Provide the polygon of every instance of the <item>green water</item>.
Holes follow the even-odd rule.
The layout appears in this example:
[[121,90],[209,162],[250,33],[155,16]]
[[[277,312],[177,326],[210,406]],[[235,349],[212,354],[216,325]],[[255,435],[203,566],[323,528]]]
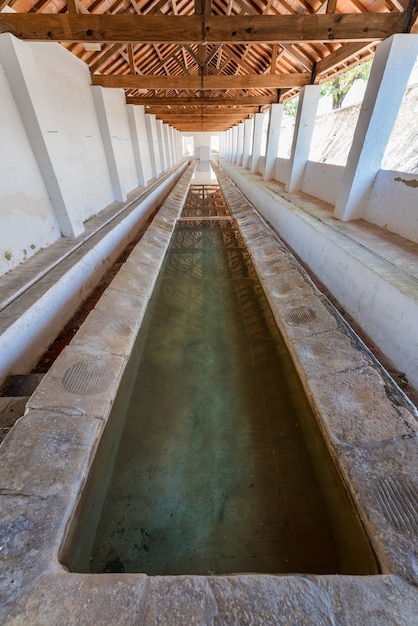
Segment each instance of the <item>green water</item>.
[[[376,571],[371,553],[353,513],[346,514],[345,496],[336,478],[323,478],[324,461],[312,463],[312,452],[322,457],[326,454],[314,434],[306,446],[308,406],[294,375],[285,349],[235,223],[229,219],[179,221],[162,272],[122,438],[89,559],[91,572],[144,572],[148,574],[219,574],[245,572],[372,573]],[[206,199],[191,191],[184,216],[228,215],[209,187]]]

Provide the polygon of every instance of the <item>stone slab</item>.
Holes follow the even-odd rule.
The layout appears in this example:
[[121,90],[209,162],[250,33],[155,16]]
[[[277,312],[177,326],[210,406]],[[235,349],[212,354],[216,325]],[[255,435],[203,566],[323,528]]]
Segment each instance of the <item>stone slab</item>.
[[80,416],[84,415],[101,420],[106,420],[110,412],[126,362],[126,358],[102,351],[94,347],[82,346],[74,346],[70,344],[63,351],[29,400],[27,406],[28,410],[53,411],[70,415]]

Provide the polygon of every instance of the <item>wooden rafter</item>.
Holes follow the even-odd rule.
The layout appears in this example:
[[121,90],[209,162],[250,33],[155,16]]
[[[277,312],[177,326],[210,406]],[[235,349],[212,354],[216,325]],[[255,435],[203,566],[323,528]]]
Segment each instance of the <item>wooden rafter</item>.
[[278,100],[275,96],[261,96],[211,97],[178,97],[174,99],[169,97],[158,96],[152,97],[138,97],[128,96],[126,99],[127,104],[132,104],[150,106],[163,106],[170,105],[170,107],[179,107],[187,105],[214,106],[222,105],[226,106],[245,105],[256,106],[272,104]]
[[176,43],[217,43],[264,42],[268,43],[281,42],[313,42],[336,41],[346,42],[365,41],[378,41],[403,30],[403,15],[396,12],[390,13],[304,15],[268,16],[207,16],[205,20],[206,26],[205,41],[202,41],[200,16],[120,15],[21,14],[5,13],[0,14],[0,33],[9,32],[21,39],[34,41],[85,42],[108,42],[131,43],[147,42]]
[[228,76],[224,75],[211,75],[202,77],[196,76],[161,76],[149,75],[145,76],[129,75],[92,75],[92,84],[105,87],[131,89],[135,88],[144,89],[188,89],[197,90],[202,88],[202,82],[204,89],[247,89],[251,88],[272,89],[287,87],[299,87],[309,84],[311,78],[310,73],[301,73],[284,75],[274,74],[262,75],[252,74]]
[[[296,95],[302,86],[311,82],[321,83],[370,57],[380,41],[396,33],[416,32],[417,0],[0,0],[0,10],[9,4],[16,13],[0,13],[0,32],[9,32],[23,40],[60,42],[71,52],[88,64],[94,84],[125,89],[127,103],[142,106],[179,130],[192,131],[200,130],[223,131],[269,105]],[[101,50],[88,50],[88,43],[100,44]]]

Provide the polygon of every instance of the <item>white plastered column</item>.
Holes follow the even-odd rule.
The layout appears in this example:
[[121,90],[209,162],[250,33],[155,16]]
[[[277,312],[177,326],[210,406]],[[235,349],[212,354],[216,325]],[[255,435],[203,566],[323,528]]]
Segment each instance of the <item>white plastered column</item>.
[[254,128],[252,148],[252,153],[251,166],[250,171],[252,174],[258,172],[258,167],[261,153],[262,137],[264,117],[264,113],[257,113],[254,117]]
[[244,135],[244,122],[241,122],[238,126],[238,139],[237,152],[236,163],[239,165],[243,164],[242,163],[243,157]]
[[245,120],[244,125],[244,140],[243,151],[242,168],[248,169],[250,165],[250,161],[252,148],[253,138],[254,121],[253,118]]
[[61,233],[65,236],[76,236],[83,232],[84,227],[78,211],[72,210],[73,201],[69,198],[60,182],[63,173],[57,170],[53,146],[49,141],[48,130],[50,117],[48,103],[45,97],[35,61],[30,47],[7,33],[2,33],[0,37],[0,59],[23,124],[41,173],[52,204]]
[[159,149],[157,132],[156,119],[155,115],[151,114],[145,114],[146,126],[150,156],[151,167],[152,171],[152,175],[155,179],[160,174],[161,170],[160,154]]
[[232,128],[232,145],[231,162],[235,164],[237,156],[238,140],[238,127],[237,125]]
[[291,151],[288,174],[285,189],[290,192],[297,191],[302,189],[305,169],[309,156],[310,147],[313,134],[316,115],[321,89],[321,85],[308,85],[303,87],[300,94],[294,132]]
[[418,34],[398,34],[390,37],[379,45],[376,51],[366,91],[364,97],[334,212],[334,216],[344,221],[362,218],[376,174],[380,168],[386,147],[396,120],[399,108],[403,98],[410,74],[418,55]]
[[138,185],[145,186],[152,177],[152,173],[150,165],[150,156],[146,129],[145,116],[145,110],[144,106],[138,105],[127,105],[128,118],[132,139],[138,181]]
[[227,160],[230,161],[232,160],[232,129],[228,129],[227,134]]
[[167,159],[164,129],[162,120],[156,120],[157,135],[159,148],[161,168],[161,171],[164,172],[167,170]]
[[167,142],[169,158],[169,167],[173,167],[176,161],[175,160],[174,152],[173,135],[173,131],[172,127],[167,124],[165,124],[167,137]]
[[275,174],[275,169],[278,152],[279,141],[283,111],[283,104],[276,103],[271,105],[270,112],[268,132],[265,165],[263,179],[268,180],[273,179]]

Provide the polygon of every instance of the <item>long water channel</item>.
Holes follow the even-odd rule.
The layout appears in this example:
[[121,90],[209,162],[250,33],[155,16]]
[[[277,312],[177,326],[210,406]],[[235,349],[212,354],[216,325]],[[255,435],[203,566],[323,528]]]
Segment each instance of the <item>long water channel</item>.
[[312,415],[236,225],[227,208],[218,185],[192,185],[182,215],[178,221],[158,283],[152,313],[124,429],[89,560],[91,572],[142,572],[153,575],[252,573],[376,573],[376,567],[368,543],[314,424]]

